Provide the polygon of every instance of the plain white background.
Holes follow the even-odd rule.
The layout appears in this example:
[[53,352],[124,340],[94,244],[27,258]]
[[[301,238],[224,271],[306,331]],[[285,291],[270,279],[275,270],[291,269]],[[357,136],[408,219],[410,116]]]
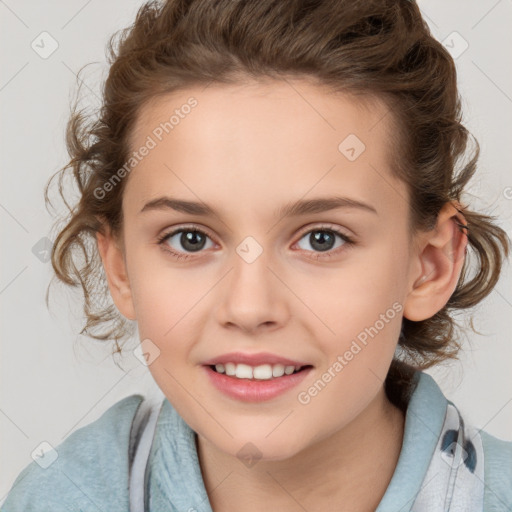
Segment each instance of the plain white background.
[[[2,249],[0,288],[1,333],[2,337],[0,414],[1,454],[0,502],[4,498],[18,473],[32,460],[31,453],[44,440],[56,447],[73,431],[97,419],[111,405],[131,393],[160,394],[148,371],[131,353],[124,361],[125,372],[114,365],[108,349],[78,334],[83,324],[79,293],[53,285],[49,312],[43,299],[51,276],[51,264],[32,252],[50,232],[53,220],[44,205],[43,189],[49,177],[67,162],[63,137],[69,102],[75,92],[75,74],[86,63],[95,62],[83,76],[90,105],[97,105],[101,82],[106,76],[105,45],[111,33],[132,23],[141,0],[18,2],[0,1],[2,62],[0,85],[2,159],[0,197]],[[512,84],[510,61],[512,10],[511,0],[430,2],[418,2],[435,37],[448,45],[456,58],[466,125],[482,144],[479,170],[469,189],[468,200],[473,208],[498,217],[498,223],[511,234],[512,197],[511,144]],[[510,339],[512,308],[511,280],[508,263],[494,292],[474,310],[475,325],[482,335],[469,332],[459,361],[428,371],[436,379],[446,396],[458,406],[469,422],[502,439],[512,440],[512,344]],[[41,34],[47,31],[59,47],[45,59],[32,48],[44,37],[45,47],[39,42],[39,52],[51,51],[51,39]]]

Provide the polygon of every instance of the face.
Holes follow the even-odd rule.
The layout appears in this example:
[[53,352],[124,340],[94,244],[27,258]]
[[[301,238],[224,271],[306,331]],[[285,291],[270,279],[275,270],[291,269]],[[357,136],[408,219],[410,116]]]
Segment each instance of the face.
[[[152,146],[129,175],[123,198],[125,263],[130,285],[130,297],[141,340],[149,340],[150,369],[155,381],[185,421],[197,432],[225,453],[235,455],[248,442],[256,446],[264,459],[285,459],[338,431],[360,415],[381,389],[397,344],[409,281],[408,203],[405,185],[392,177],[391,128],[385,105],[377,101],[366,105],[345,94],[333,94],[304,80],[198,87],[163,97],[142,109],[131,142],[131,150]],[[298,384],[271,398],[253,402],[231,396],[214,386],[204,362],[231,352],[250,354],[265,352],[311,365]],[[286,206],[297,202],[337,197],[365,203],[368,207],[342,206],[286,212]],[[163,197],[207,205],[214,213],[186,212],[167,207],[145,207],[147,203]],[[174,113],[173,127],[161,129]]]

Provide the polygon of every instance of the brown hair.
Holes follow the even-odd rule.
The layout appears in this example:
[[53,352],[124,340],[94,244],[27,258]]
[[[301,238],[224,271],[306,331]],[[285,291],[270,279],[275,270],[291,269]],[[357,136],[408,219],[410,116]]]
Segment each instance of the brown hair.
[[[239,83],[249,79],[293,77],[310,78],[337,91],[383,99],[396,126],[399,143],[392,171],[408,185],[411,233],[435,227],[438,213],[446,202],[459,199],[475,170],[480,148],[476,139],[474,150],[464,163],[469,133],[461,123],[461,109],[454,61],[440,42],[433,38],[416,4],[408,0],[170,0],[166,2],[149,1],[139,9],[133,25],[114,34],[108,44],[109,73],[104,85],[101,108],[96,119],[74,109],[67,125],[67,147],[71,160],[60,172],[59,191],[64,198],[62,183],[66,170],[70,168],[80,193],[78,203],[71,210],[66,224],[55,239],[51,259],[57,278],[66,284],[83,288],[86,323],[82,332],[98,340],[114,340],[120,353],[119,340],[133,335],[133,329],[112,303],[95,240],[95,233],[104,229],[99,219],[104,219],[115,236],[122,235],[122,198],[125,178],[102,199],[96,197],[94,191],[108,182],[127,161],[130,153],[129,139],[141,107],[152,98],[194,85],[217,83]],[[493,223],[494,218],[462,207],[468,227],[468,256],[476,255],[476,273],[467,280],[468,257],[464,264],[457,287],[445,306],[431,318],[421,321],[403,319],[398,354],[390,370],[393,379],[399,380],[403,374],[400,358],[421,370],[456,355],[461,345],[454,333],[455,320],[449,312],[473,307],[487,296],[498,281],[503,261],[509,255],[509,240],[505,231]],[[84,258],[83,265],[75,265],[80,253]],[[55,174],[45,188],[45,198],[48,203],[48,188]]]

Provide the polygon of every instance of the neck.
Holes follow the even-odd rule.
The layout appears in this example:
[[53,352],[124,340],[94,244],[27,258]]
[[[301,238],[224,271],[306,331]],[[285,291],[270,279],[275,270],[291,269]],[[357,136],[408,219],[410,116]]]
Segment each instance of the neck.
[[237,459],[219,450],[202,436],[197,436],[197,450],[204,482],[214,512],[237,510],[241,512],[254,512],[264,510],[272,503],[272,507],[285,511],[298,509],[299,505],[305,510],[333,510],[359,512],[375,510],[384,495],[396,467],[402,446],[405,419],[404,413],[389,401],[383,387],[374,399],[360,415],[342,429],[329,437],[309,446],[292,457],[285,460],[273,461],[259,460],[254,466],[247,468]]

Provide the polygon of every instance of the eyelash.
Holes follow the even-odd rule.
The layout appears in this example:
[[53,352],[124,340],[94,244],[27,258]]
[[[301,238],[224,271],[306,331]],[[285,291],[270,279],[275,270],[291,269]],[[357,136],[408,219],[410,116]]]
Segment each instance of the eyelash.
[[[355,245],[356,242],[350,237],[332,226],[328,225],[322,225],[308,230],[300,234],[299,240],[301,239],[307,234],[317,231],[325,231],[333,233],[341,237],[345,243],[344,245],[336,249],[325,252],[316,252],[317,256],[313,256],[312,259],[319,260],[324,259],[328,259],[337,254],[341,250],[346,250]],[[193,258],[190,254],[178,252],[168,247],[164,247],[164,243],[171,237],[180,232],[196,232],[211,239],[213,238],[200,228],[193,226],[182,227],[161,235],[157,240],[156,244],[163,247],[161,249],[171,254],[171,256],[179,260],[187,260]]]

